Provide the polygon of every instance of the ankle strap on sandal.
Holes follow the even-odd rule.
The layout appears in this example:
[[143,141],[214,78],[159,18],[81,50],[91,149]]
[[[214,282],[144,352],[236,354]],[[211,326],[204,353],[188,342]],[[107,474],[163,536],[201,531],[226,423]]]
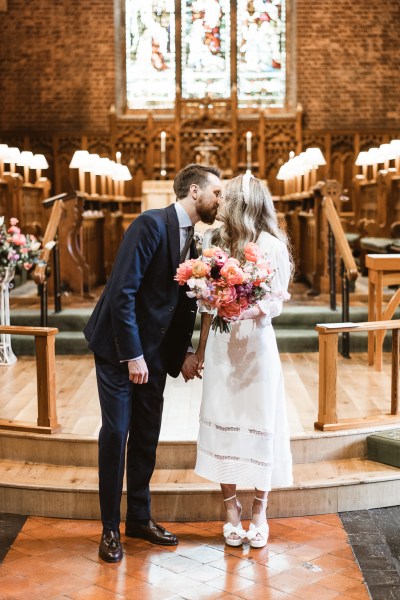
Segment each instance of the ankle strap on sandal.
[[254,499],[259,501],[263,503],[267,503],[268,501],[268,497],[264,498],[260,498],[256,496],[255,495]]
[[236,498],[236,494],[228,498],[225,498],[224,501],[225,502]]

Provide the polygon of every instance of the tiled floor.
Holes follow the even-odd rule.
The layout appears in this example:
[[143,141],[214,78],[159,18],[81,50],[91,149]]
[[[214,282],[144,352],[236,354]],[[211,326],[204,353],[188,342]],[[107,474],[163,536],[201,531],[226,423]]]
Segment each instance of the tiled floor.
[[112,599],[169,600],[182,598],[190,600],[238,599],[251,600],[332,600],[367,600],[369,596],[338,514],[270,520],[270,539],[267,549],[251,549],[247,543],[241,548],[225,547],[221,533],[222,524],[217,522],[167,524],[180,538],[178,547],[166,548],[151,545],[147,542],[123,537],[125,556],[120,564],[106,564],[98,559],[97,553],[101,527],[100,522],[60,520],[43,518],[28,518],[0,568],[0,599],[40,599],[105,600]]

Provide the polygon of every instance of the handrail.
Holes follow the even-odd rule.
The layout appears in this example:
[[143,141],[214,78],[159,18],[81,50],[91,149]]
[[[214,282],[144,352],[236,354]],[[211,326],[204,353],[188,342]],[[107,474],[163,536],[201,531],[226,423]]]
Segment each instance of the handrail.
[[331,197],[325,196],[322,201],[322,205],[324,209],[328,222],[330,226],[340,253],[344,263],[347,276],[350,280],[356,280],[358,276],[358,270],[348,242],[344,234],[343,228],[341,224],[334,204]]
[[0,429],[4,429],[27,432],[50,434],[61,429],[57,421],[56,406],[55,353],[55,336],[58,332],[57,328],[30,327],[20,326],[0,326],[0,333],[19,335],[30,335],[35,337],[36,355],[37,387],[37,398],[38,410],[37,425],[25,422],[5,419],[0,419]]
[[[317,324],[315,328],[319,335],[319,399],[318,420],[314,423],[315,428],[324,431],[331,431],[393,423],[399,424],[400,420],[399,393],[399,358],[400,354],[399,341],[400,320],[392,320],[388,321],[380,321],[353,323]],[[338,340],[339,333],[354,331],[382,331],[380,330],[392,329],[392,366],[391,389],[391,411],[389,415],[380,415],[367,417],[338,420],[337,415],[337,400],[336,396],[337,386]]]
[[34,280],[38,285],[44,283],[46,275],[46,269],[50,256],[51,248],[47,247],[50,243],[55,241],[56,236],[63,210],[63,199],[58,199],[53,202],[50,218],[47,226],[42,244],[43,247],[40,256],[40,261],[36,266],[33,275]]

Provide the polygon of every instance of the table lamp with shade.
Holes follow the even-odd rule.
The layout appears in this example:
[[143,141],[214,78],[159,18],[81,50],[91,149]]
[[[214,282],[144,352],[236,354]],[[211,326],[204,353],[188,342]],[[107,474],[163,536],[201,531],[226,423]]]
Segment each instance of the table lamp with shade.
[[0,144],[0,179],[2,179],[4,172],[4,157],[6,156],[8,148],[8,145],[6,144]]
[[311,185],[315,185],[317,178],[317,170],[319,166],[326,165],[326,161],[320,148],[316,147],[309,147],[305,152],[307,162],[312,166],[311,171]]
[[25,183],[29,183],[29,170],[31,162],[33,158],[33,153],[30,151],[22,151],[19,156],[17,162],[16,161],[17,166],[22,166],[24,171],[24,179]]
[[392,170],[389,166],[391,160],[395,160],[396,158],[396,153],[394,147],[389,143],[384,143],[379,146],[379,150],[381,154],[382,160],[383,158],[384,169],[387,170]]
[[72,169],[76,168],[78,169],[79,177],[79,190],[85,193],[85,172],[83,169],[87,162],[89,154],[88,150],[76,150],[68,167]]
[[356,175],[357,180],[358,179],[368,179],[368,166],[372,165],[371,158],[367,151],[360,151],[356,159],[355,164],[357,166],[363,167],[362,168],[362,174]]
[[48,169],[49,165],[44,155],[42,154],[34,154],[30,164],[30,168],[32,169],[36,169],[36,181],[40,181],[41,175],[42,170]]
[[393,139],[395,140],[391,140],[390,145],[393,149],[396,157],[395,160],[395,167],[398,173],[400,173],[400,139]]
[[4,163],[9,163],[10,165],[10,171],[11,173],[15,173],[15,167],[20,155],[20,150],[16,147],[8,147],[5,153],[3,160]]

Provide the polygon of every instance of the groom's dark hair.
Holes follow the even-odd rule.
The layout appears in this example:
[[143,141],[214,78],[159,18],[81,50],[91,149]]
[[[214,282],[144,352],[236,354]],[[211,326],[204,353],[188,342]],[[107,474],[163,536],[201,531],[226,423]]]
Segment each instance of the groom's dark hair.
[[190,186],[194,184],[198,185],[200,188],[204,188],[208,183],[208,174],[210,173],[216,175],[219,179],[221,176],[221,172],[216,166],[206,166],[195,164],[189,164],[179,171],[174,178],[173,188],[178,200],[184,198],[188,195]]

